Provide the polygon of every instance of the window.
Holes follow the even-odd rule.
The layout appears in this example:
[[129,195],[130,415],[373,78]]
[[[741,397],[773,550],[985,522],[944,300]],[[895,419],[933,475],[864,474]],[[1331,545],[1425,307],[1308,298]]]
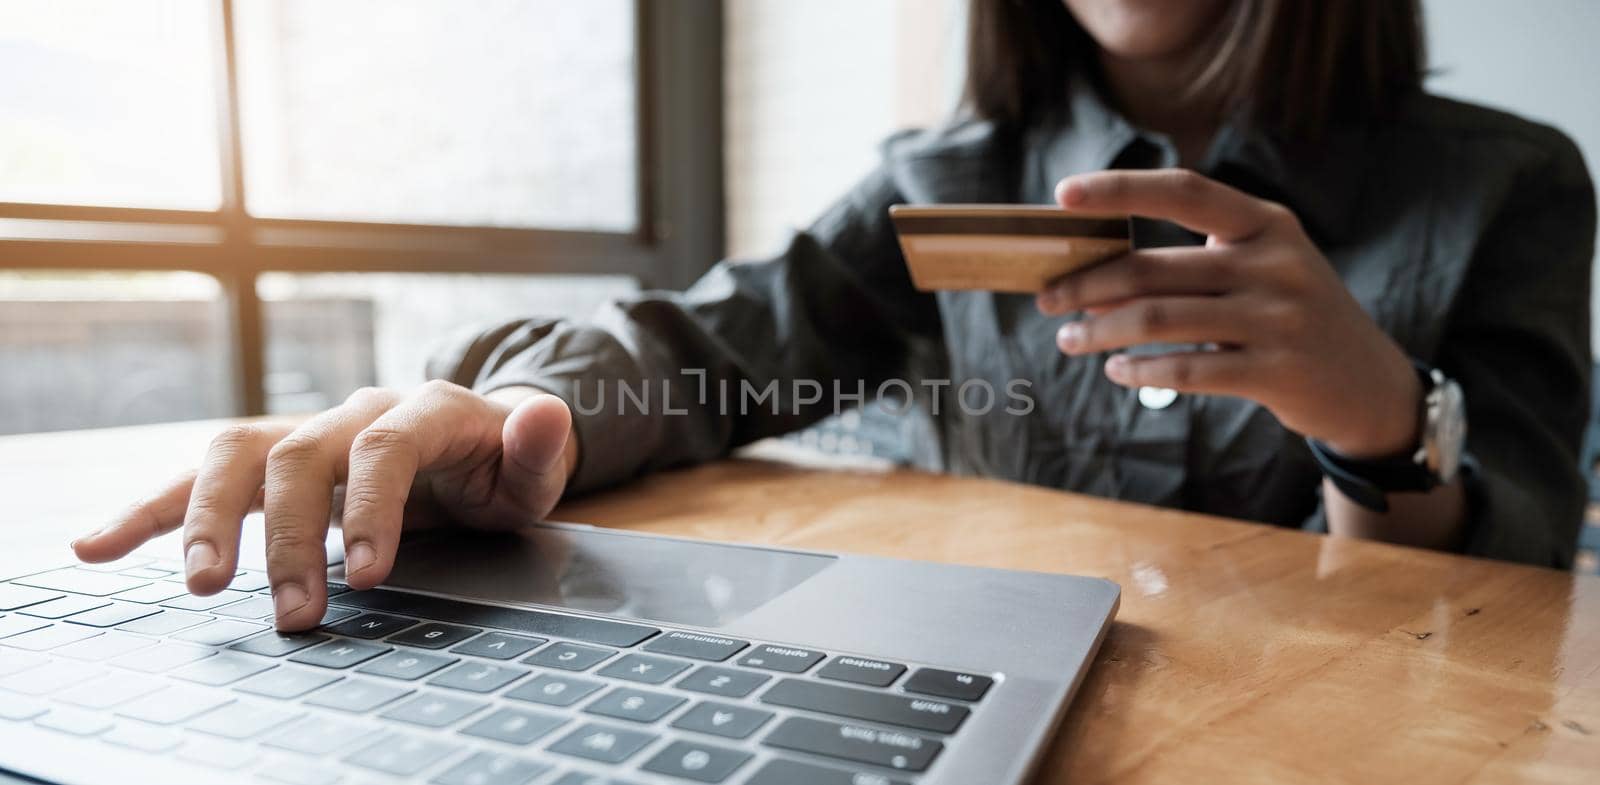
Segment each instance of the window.
[[582,3],[475,0],[469,14],[451,0],[367,0],[317,1],[247,0],[236,3],[243,151],[247,178],[245,198],[252,214],[274,217],[437,224],[559,228],[630,232],[637,227],[634,18],[632,0],[586,0]]
[[102,2],[95,0],[0,0],[0,74],[0,160],[0,201],[213,210],[221,204],[214,97],[205,0]]
[[[4,432],[322,408],[363,384],[419,381],[424,347],[468,321],[514,316],[579,314],[606,296],[638,287],[684,285],[721,255],[720,3],[713,0],[653,3],[642,0],[479,0],[469,4],[434,0],[0,0],[0,188],[0,349],[6,380],[0,383],[0,411],[27,411],[0,422]],[[86,383],[88,367],[95,384],[132,393],[136,378],[156,380],[139,406],[62,396],[41,403],[40,391]],[[116,352],[149,356],[137,371],[105,359]]]

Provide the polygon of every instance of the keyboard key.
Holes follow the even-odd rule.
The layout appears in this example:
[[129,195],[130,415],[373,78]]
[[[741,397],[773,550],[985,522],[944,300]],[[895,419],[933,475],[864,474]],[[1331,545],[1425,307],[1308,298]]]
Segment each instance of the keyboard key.
[[547,764],[515,756],[479,751],[430,780],[438,785],[525,785],[552,768]]
[[770,680],[770,676],[750,673],[712,666],[701,666],[676,684],[677,688],[732,698],[743,698],[765,683]]
[[353,713],[363,713],[392,702],[412,693],[411,689],[365,680],[349,679],[320,691],[305,700],[306,705],[318,706]]
[[285,699],[295,698],[344,678],[324,671],[299,668],[287,666],[274,669],[250,678],[234,687],[237,691],[270,698]]
[[58,624],[11,636],[3,641],[3,645],[31,651],[45,651],[104,634],[100,630],[86,627],[78,627],[62,624]]
[[735,739],[747,738],[763,725],[772,719],[774,713],[746,707],[714,702],[701,702],[673,722],[672,727]]
[[292,721],[304,715],[256,703],[235,702],[203,715],[186,723],[186,727],[198,732],[239,741],[247,740]]
[[439,656],[409,651],[399,650],[373,661],[359,668],[359,672],[405,680],[413,680],[426,676],[458,661],[458,658]]
[[342,775],[323,764],[306,762],[295,760],[272,760],[263,765],[258,772],[258,776],[266,780],[287,785],[334,785],[342,780]]
[[145,586],[127,590],[111,595],[112,599],[143,604],[155,604],[165,602],[187,594],[185,587],[181,584],[177,584],[163,581],[159,581]]
[[132,719],[163,725],[171,725],[181,723],[232,702],[233,698],[221,692],[183,687],[171,687],[146,695],[117,709],[117,714]]
[[266,574],[262,572],[249,570],[244,570],[239,572],[226,588],[231,590],[243,592],[255,592],[269,587],[269,582]]
[[749,779],[745,785],[910,785],[904,781],[887,778],[875,772],[853,771],[820,766],[787,759],[776,758],[769,761]]
[[162,673],[185,664],[216,655],[216,651],[208,648],[168,642],[163,642],[154,647],[137,651],[111,659],[110,664],[116,666],[149,673]]
[[752,757],[749,753],[687,741],[677,741],[663,749],[641,766],[644,770],[705,783],[721,783]]
[[260,756],[254,749],[245,745],[217,740],[208,740],[203,744],[191,744],[183,746],[178,750],[177,755],[181,759],[213,768],[225,770],[237,770],[250,765],[259,760]]
[[275,615],[272,597],[252,596],[237,602],[215,608],[210,611],[221,616],[254,620],[262,620]]
[[105,669],[81,663],[66,661],[53,661],[40,666],[0,679],[0,689],[35,696],[47,695],[98,678],[106,673]]
[[469,662],[458,665],[431,679],[428,683],[438,686],[481,693],[492,692],[528,674],[529,669],[514,666]]
[[497,632],[489,632],[449,650],[454,653],[504,660],[513,659],[547,642],[547,639],[513,635]]
[[759,698],[763,703],[941,733],[954,732],[971,712],[967,707],[933,700],[857,689],[786,677]]
[[0,611],[12,611],[58,598],[64,596],[59,592],[11,584],[0,584]]
[[419,616],[432,620],[541,636],[564,638],[617,647],[633,646],[657,634],[657,628],[636,624],[540,611],[506,608],[383,589],[350,592],[339,597],[338,603],[373,611],[382,611]]
[[63,646],[53,651],[55,655],[88,661],[103,661],[155,645],[156,641],[141,637],[113,631]]
[[904,691],[960,700],[975,701],[982,698],[993,682],[992,678],[979,675],[929,668],[920,668],[911,675],[903,686]]
[[562,717],[512,708],[501,708],[462,729],[460,733],[517,745],[528,745],[548,734],[565,723],[566,719]]
[[440,694],[422,694],[392,707],[379,715],[385,718],[435,728],[448,726],[487,707],[488,702]]
[[567,771],[548,785],[633,785],[633,781],[628,781],[589,774],[581,771]]
[[523,660],[524,663],[573,671],[584,671],[616,654],[616,650],[566,643],[556,643]]
[[150,557],[139,555],[128,555],[114,561],[91,564],[87,563],[75,565],[75,569],[94,572],[104,572],[113,573],[144,566],[153,562]]
[[740,665],[788,673],[805,673],[825,656],[822,652],[786,646],[763,645],[757,647],[740,660]]
[[127,721],[123,721],[101,736],[101,740],[122,747],[150,753],[164,753],[175,749],[183,743],[182,732],[169,728]]
[[685,702],[685,699],[676,696],[627,688],[615,688],[583,709],[588,713],[643,723],[654,722]]
[[603,685],[599,682],[584,679],[548,674],[542,674],[506,693],[506,697],[521,700],[562,707],[569,706],[598,690]]
[[151,581],[118,575],[69,567],[16,579],[12,583],[68,593],[101,597],[146,585]]
[[118,571],[118,574],[129,577],[153,580],[157,580],[171,576],[175,573],[168,570],[145,566],[124,570]]
[[558,741],[549,748],[551,752],[584,758],[610,764],[621,763],[655,740],[656,735],[601,724],[589,723],[580,727]]
[[16,651],[12,651],[0,649],[0,677],[8,676],[47,663],[49,659],[41,655]]
[[328,605],[317,625],[319,627],[325,627],[353,617],[357,615],[357,611],[332,605]]
[[88,709],[110,709],[164,688],[167,684],[158,678],[124,673],[117,673],[80,684],[55,696],[56,700]]
[[688,663],[643,655],[628,654],[599,670],[598,675],[650,684],[662,684],[689,667]]
[[19,695],[7,695],[0,702],[0,720],[21,721],[29,720],[41,715],[50,710],[50,705],[43,700]]
[[192,611],[206,611],[246,599],[248,595],[237,591],[224,590],[214,595],[203,597],[195,595],[184,595],[162,603],[163,607],[179,610]]
[[907,733],[863,726],[842,724],[801,717],[788,717],[762,741],[764,745],[840,759],[916,772],[924,771],[944,747],[941,742]]
[[118,629],[135,633],[157,636],[165,636],[197,625],[213,618],[203,614],[169,610],[165,610],[153,615],[120,625]]
[[843,681],[875,687],[885,687],[893,683],[906,669],[904,665],[890,662],[846,656],[835,656],[815,674],[821,678]]
[[[325,583],[326,591],[326,596],[331,600],[340,595],[350,591],[349,587],[343,584],[331,582]],[[270,588],[265,588],[259,591],[261,593],[270,595],[271,591]]]
[[116,603],[75,614],[64,619],[69,623],[102,628],[111,627],[156,614],[158,610],[148,606],[130,603]]
[[613,778],[590,774],[580,771],[569,771],[548,784],[551,785],[636,785],[636,781]]
[[749,646],[749,641],[735,639],[703,633],[680,631],[671,631],[657,637],[642,648],[657,653],[718,662],[723,661]]
[[417,624],[415,620],[383,614],[368,613],[325,627],[327,631],[352,638],[367,639],[377,639]]
[[311,717],[296,723],[291,724],[260,742],[266,746],[316,756],[324,755],[347,748],[371,735],[373,731],[370,726],[319,717]]
[[79,736],[94,736],[110,729],[114,723],[104,715],[67,708],[55,708],[33,721],[38,726]]
[[290,661],[328,668],[341,669],[351,667],[391,651],[390,647],[356,641],[340,640],[331,640],[291,656]]
[[248,655],[229,652],[222,652],[216,656],[197,661],[181,667],[171,672],[171,676],[178,679],[211,686],[224,686],[276,667],[271,661]]
[[408,776],[419,772],[458,750],[457,746],[434,740],[398,734],[386,734],[374,743],[344,758],[346,762],[366,768],[398,776]]
[[481,629],[433,622],[421,624],[390,636],[388,642],[430,649],[443,648],[465,640],[482,631]]
[[216,620],[211,622],[187,629],[171,636],[175,640],[214,646],[223,646],[245,637],[270,629],[264,625],[233,620]]
[[330,636],[312,632],[287,633],[270,630],[233,644],[228,647],[235,650],[268,657],[281,657],[329,640]]
[[96,608],[107,606],[111,601],[98,598],[73,595],[65,595],[56,599],[21,609],[18,613],[28,616],[49,619],[59,619]]
[[0,640],[49,626],[50,622],[40,619],[14,615],[0,617]]

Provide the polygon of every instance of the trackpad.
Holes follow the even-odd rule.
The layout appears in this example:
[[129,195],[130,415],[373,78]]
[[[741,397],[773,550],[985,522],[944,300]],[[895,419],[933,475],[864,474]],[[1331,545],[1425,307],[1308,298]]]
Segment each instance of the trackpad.
[[531,603],[671,624],[714,627],[730,623],[802,583],[835,562],[835,557],[715,543],[666,539],[580,527],[538,525],[511,534],[446,530],[429,532],[403,543],[386,585],[507,602]]

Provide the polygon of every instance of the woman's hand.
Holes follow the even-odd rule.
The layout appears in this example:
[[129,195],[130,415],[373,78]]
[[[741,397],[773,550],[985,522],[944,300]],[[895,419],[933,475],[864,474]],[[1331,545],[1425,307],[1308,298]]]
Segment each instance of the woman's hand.
[[369,588],[383,581],[392,567],[408,500],[440,503],[458,521],[483,528],[508,528],[543,518],[559,499],[577,460],[569,409],[559,398],[528,388],[510,388],[484,397],[456,385],[435,381],[408,393],[372,388],[357,391],[343,404],[296,425],[269,423],[233,426],[214,439],[200,468],[129,511],[112,524],[72,543],[77,556],[88,563],[118,559],[149,539],[182,526],[188,589],[199,596],[220,592],[235,575],[242,518],[253,509],[265,508],[268,571],[279,629],[294,630],[316,626],[326,607],[324,542],[337,486],[344,484],[342,523],[348,581],[353,588]]
[[1065,324],[1056,335],[1060,350],[1072,355],[1108,352],[1149,343],[1214,344],[1218,350],[1144,356],[1117,354],[1106,360],[1105,372],[1111,380],[1129,387],[1151,386],[1247,398],[1264,405],[1289,429],[1324,442],[1343,455],[1360,458],[1394,455],[1416,444],[1422,386],[1408,358],[1362,309],[1286,207],[1248,195],[1187,170],[1101,172],[1069,178],[1057,185],[1057,201],[1066,209],[1102,213],[1125,213],[1171,221],[1209,237],[1204,247],[1137,250],[1110,261],[1063,277],[1037,296],[1039,309],[1054,316],[1085,310],[1085,319]]

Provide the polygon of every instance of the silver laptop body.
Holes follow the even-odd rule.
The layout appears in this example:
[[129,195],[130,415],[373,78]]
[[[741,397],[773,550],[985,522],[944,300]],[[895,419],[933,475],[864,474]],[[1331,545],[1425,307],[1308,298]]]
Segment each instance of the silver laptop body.
[[[439,533],[409,536],[385,588],[334,595],[322,631],[283,637],[270,630],[271,604],[260,569],[244,569],[229,592],[207,600],[186,595],[170,540],[113,565],[74,566],[42,560],[0,571],[0,770],[53,783],[426,782],[442,785],[661,785],[710,782],[744,785],[1005,785],[1025,781],[1062,716],[1119,605],[1118,585],[1099,579],[715,543],[568,525],[542,525],[509,535]],[[339,593],[342,569],[330,567],[330,588]]]

